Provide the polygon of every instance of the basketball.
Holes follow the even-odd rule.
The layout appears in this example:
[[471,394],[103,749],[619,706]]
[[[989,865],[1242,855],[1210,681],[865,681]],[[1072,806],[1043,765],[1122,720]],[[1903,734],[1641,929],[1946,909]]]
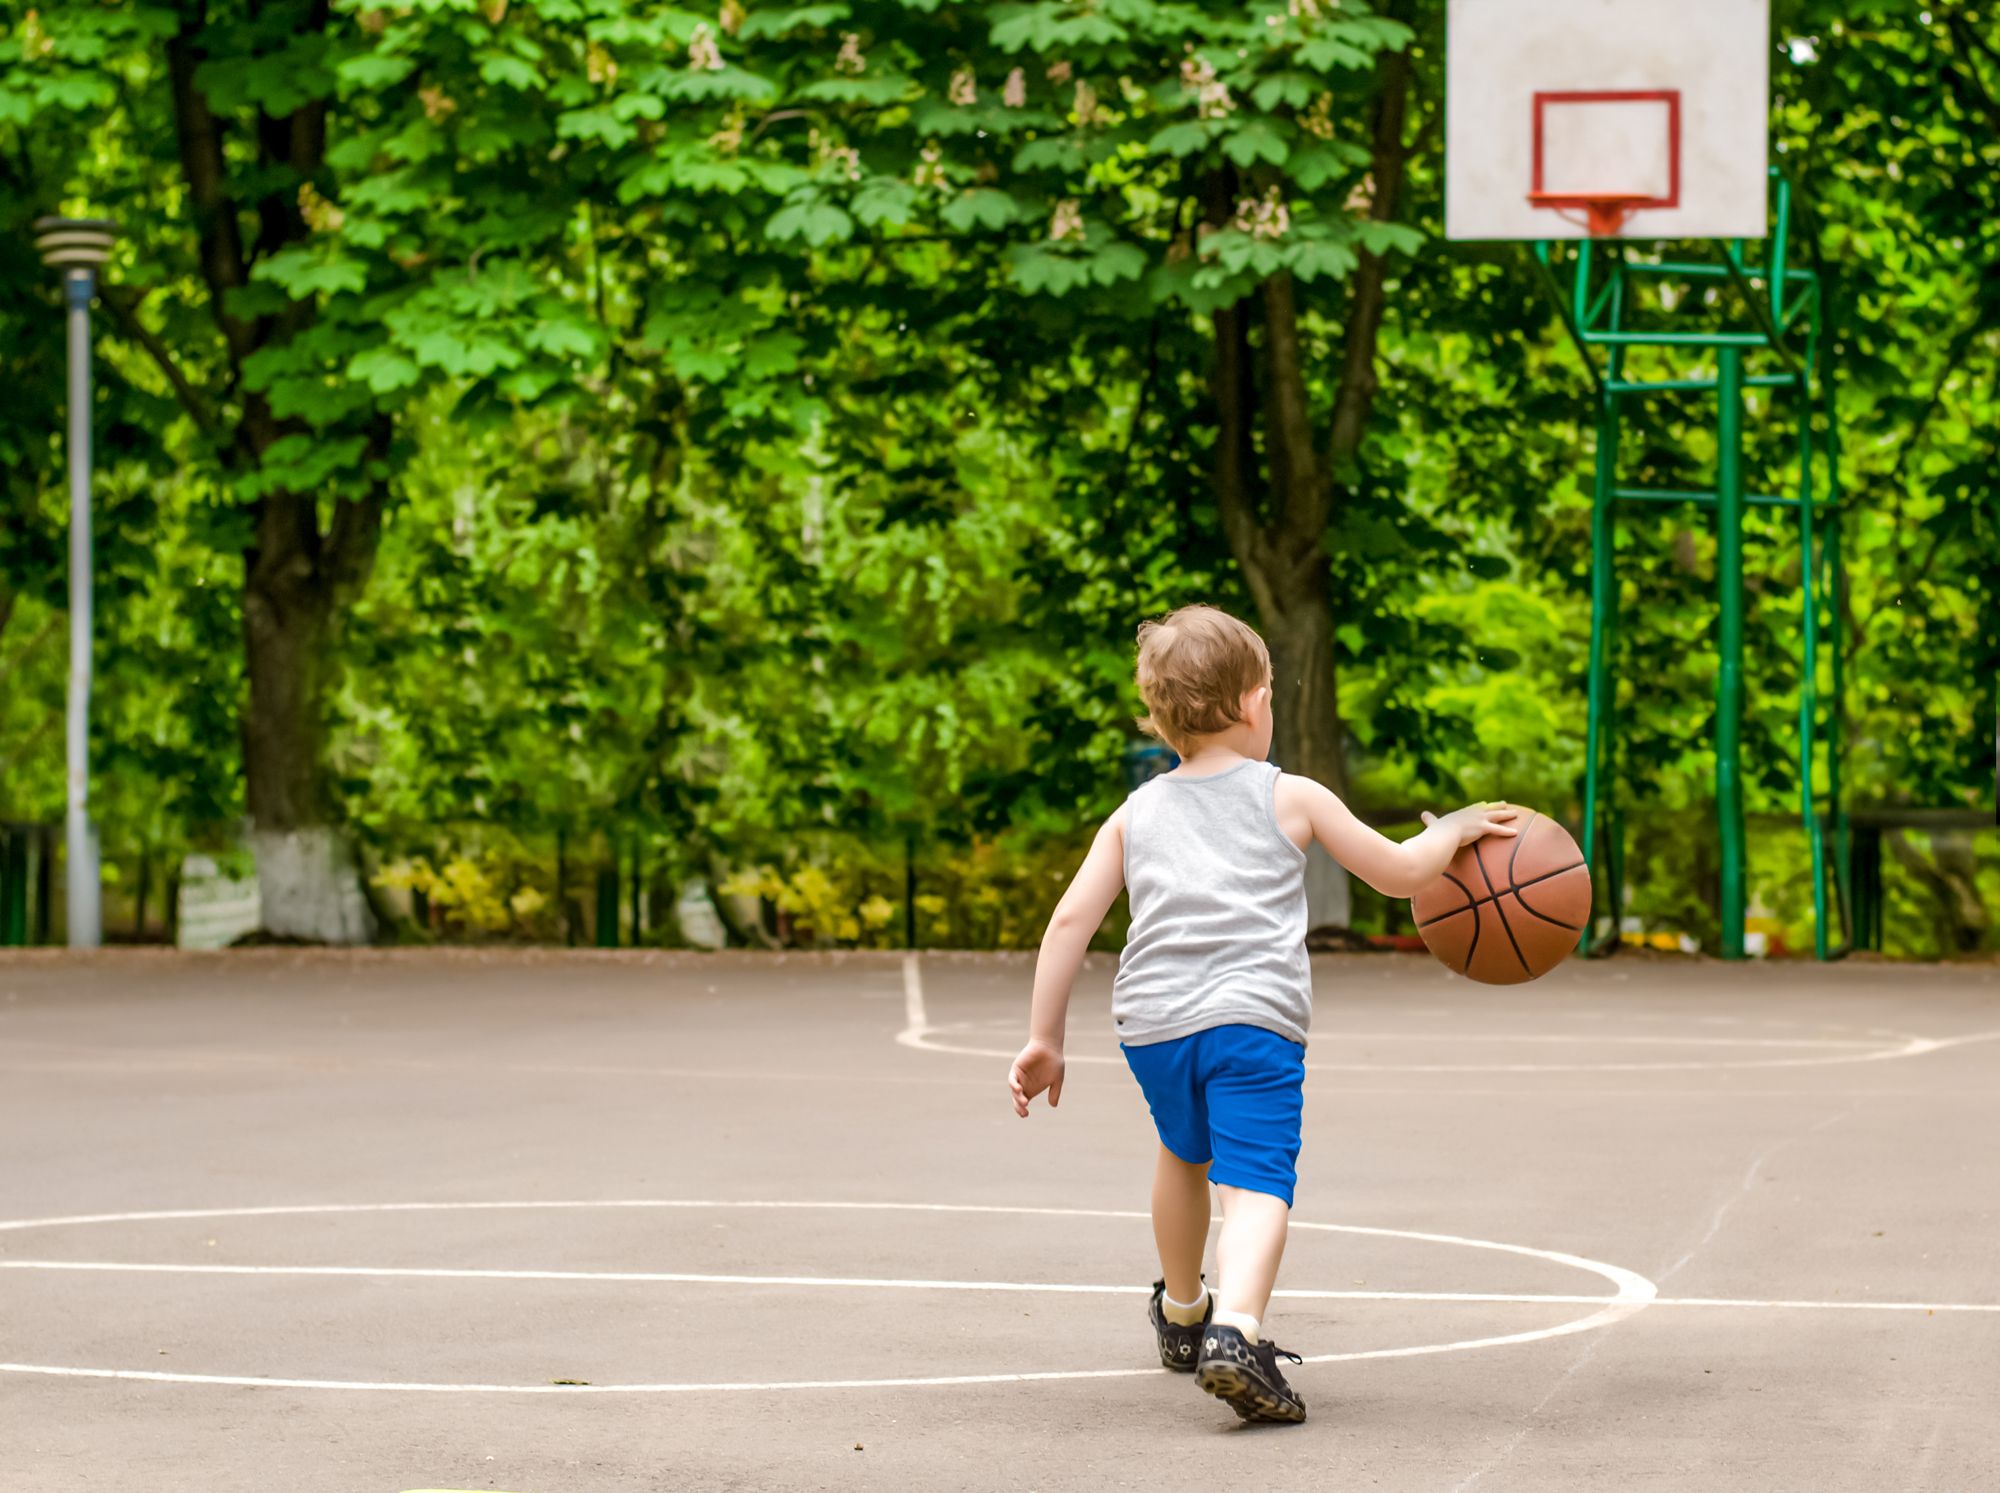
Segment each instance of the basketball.
[[1532,811],[1522,809],[1514,838],[1488,836],[1461,848],[1442,876],[1411,899],[1412,916],[1428,949],[1450,969],[1481,983],[1500,985],[1522,983],[1545,974],[1568,957],[1588,925],[1592,894],[1590,873],[1576,842],[1559,823]]

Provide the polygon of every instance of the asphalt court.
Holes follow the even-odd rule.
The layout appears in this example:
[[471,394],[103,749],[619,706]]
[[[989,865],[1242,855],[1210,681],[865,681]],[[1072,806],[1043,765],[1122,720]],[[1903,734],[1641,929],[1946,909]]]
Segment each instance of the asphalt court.
[[1015,1119],[1002,1080],[1025,1021],[1028,957],[265,952],[194,957],[141,952],[0,959],[0,1488],[140,1489],[1101,1488],[1244,1476],[1413,1489],[2000,1487],[2000,1243],[2000,966],[1742,966],[1641,959],[1570,965],[1532,986],[1485,990],[1414,956],[1318,958],[1301,1188],[1271,1333],[1301,1354],[1307,1426],[1251,1430],[1148,1359],[1150,1123],[1108,1030],[1109,958],[1094,956],[1077,991],[1063,1107]]

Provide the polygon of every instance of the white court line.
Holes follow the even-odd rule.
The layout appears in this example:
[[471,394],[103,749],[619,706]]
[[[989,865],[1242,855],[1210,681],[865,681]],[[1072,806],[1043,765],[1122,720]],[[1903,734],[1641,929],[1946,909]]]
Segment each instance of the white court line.
[[905,1046],[921,1047],[929,1030],[919,962],[914,952],[903,955],[902,965],[905,999],[905,1028],[897,1035],[897,1041]]
[[[1942,1038],[1927,1038],[1907,1033],[1885,1033],[1892,1044],[1822,1056],[1728,1060],[1587,1063],[1464,1063],[1418,1064],[1306,1062],[1307,1072],[1390,1073],[1512,1073],[1704,1071],[1799,1068],[1877,1062],[1918,1056],[1965,1044],[2000,1039],[2000,1030]],[[905,992],[905,1026],[895,1037],[897,1044],[924,1051],[1004,1060],[1016,1055],[1012,1050],[967,1046],[940,1040],[938,1034],[973,1026],[968,1022],[939,1028],[929,1022],[917,955],[906,953],[902,961]],[[1738,1043],[1725,1038],[1664,1038],[1654,1039],[1668,1045],[1793,1046],[1831,1045],[1813,1039],[1791,1042],[1751,1039]],[[1088,1053],[1070,1053],[1067,1062],[1122,1065],[1123,1057]],[[1480,1037],[1446,1034],[1446,1040],[1477,1041]],[[1541,1040],[1590,1040],[1586,1035],[1574,1038],[1552,1037]],[[1335,1033],[1330,1041],[1358,1040]],[[1648,1041],[1646,1037],[1627,1037],[1626,1041]]]
[[[375,1266],[304,1266],[72,1260],[0,1260],[0,1269],[274,1276],[526,1280],[785,1286],[790,1287],[1044,1294],[1148,1296],[1149,1288],[1137,1285],[710,1273]],[[1613,1305],[1624,1299],[1618,1296],[1525,1292],[1461,1292],[1297,1289],[1276,1288],[1271,1297],[1300,1300],[1424,1302],[1454,1304]],[[1708,1307],[1805,1310],[1853,1310],[2000,1313],[2000,1303],[1953,1303],[1897,1301],[1652,1297],[1649,1307]]]
[[[1878,1038],[1771,1038],[1589,1033],[1543,1034],[1516,1034],[1500,1032],[1429,1032],[1361,1031],[1330,1028],[1315,1032],[1315,1041],[1346,1044],[1372,1042],[1541,1044],[1597,1046],[1623,1045],[1640,1046],[1750,1048],[1816,1048],[1876,1051],[1885,1044]],[[999,1022],[926,1023],[922,1030],[925,1036],[1001,1035],[1015,1029]],[[1889,1033],[1897,1043],[1911,1039],[1911,1033]]]
[[[260,1387],[482,1393],[729,1392],[995,1384],[1146,1376],[1168,1372],[1162,1368],[1054,1371],[840,1380],[581,1385],[518,1385],[291,1379],[235,1375],[208,1375],[4,1362],[0,1372],[42,1375]],[[1151,1215],[1141,1211],[992,1205],[850,1201],[624,1199],[620,1200],[466,1201],[371,1204],[321,1204],[147,1211],[0,1221],[0,1232],[81,1224],[179,1219],[502,1209],[668,1208],[875,1211],[1147,1220]],[[1535,1342],[1606,1327],[1646,1308],[1658,1290],[1650,1280],[1625,1268],[1557,1251],[1444,1234],[1293,1220],[1292,1228],[1460,1246],[1535,1259],[1596,1274],[1617,1288],[1614,1297],[1582,1296],[1574,1304],[1595,1307],[1595,1311],[1549,1327],[1475,1339],[1306,1357],[1307,1364],[1419,1356]],[[307,1273],[307,1266],[285,1273]]]

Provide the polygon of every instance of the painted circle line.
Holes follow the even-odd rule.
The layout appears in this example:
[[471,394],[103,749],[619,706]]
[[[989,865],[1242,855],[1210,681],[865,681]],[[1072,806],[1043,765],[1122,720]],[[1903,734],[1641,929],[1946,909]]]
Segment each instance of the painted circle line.
[[[733,1392],[1000,1384],[1151,1376],[1168,1372],[1160,1367],[831,1380],[564,1385],[472,1384],[301,1379],[182,1373],[0,1362],[0,1373],[279,1388],[523,1394]],[[542,1209],[632,1208],[870,1211],[1148,1220],[1150,1215],[1141,1211],[959,1204],[825,1201],[625,1200],[479,1201],[300,1205],[151,1211],[0,1220],[0,1232],[124,1222],[369,1213]],[[1657,1294],[1656,1284],[1629,1269],[1557,1251],[1443,1234],[1293,1220],[1292,1228],[1466,1247],[1545,1261],[1598,1275],[1616,1288],[1614,1296],[1582,1298],[1598,1310],[1548,1328],[1452,1342],[1308,1356],[1306,1364],[1417,1356],[1533,1342],[1605,1327],[1645,1309]],[[1412,1299],[1417,1293],[1332,1293],[1300,1291],[1296,1295]],[[1579,1298],[1555,1295],[1548,1300],[1571,1303]],[[1483,1299],[1476,1293],[1459,1293],[1460,1298]],[[803,1284],[815,1278],[786,1278]]]
[[[1957,1046],[2000,1038],[2000,1031],[1930,1039],[1912,1033],[1887,1033],[1887,1041],[1862,1044],[1814,1039],[1744,1039],[1706,1037],[1678,1038],[1669,1036],[1597,1037],[1594,1041],[1632,1045],[1741,1047],[1842,1048],[1823,1055],[1770,1058],[1568,1063],[1352,1063],[1307,1061],[1306,1071],[1372,1074],[1407,1073],[1480,1073],[1655,1072],[1801,1068],[1877,1062],[1914,1057]],[[938,1038],[979,1034],[975,1023],[925,1023],[897,1033],[898,1045],[929,1052],[1006,1060],[1014,1057],[1019,1049],[976,1046]],[[1356,1041],[1555,1042],[1592,1044],[1592,1036],[1502,1036],[1490,1034],[1438,1037],[1403,1034],[1332,1034],[1320,1040],[1342,1045]],[[1123,1057],[1071,1051],[1068,1062],[1123,1066]]]

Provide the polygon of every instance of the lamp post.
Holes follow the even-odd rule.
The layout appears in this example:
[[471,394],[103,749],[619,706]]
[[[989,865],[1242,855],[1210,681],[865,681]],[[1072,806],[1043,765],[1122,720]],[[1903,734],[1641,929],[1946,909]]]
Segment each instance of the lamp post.
[[116,231],[110,221],[46,217],[35,220],[36,245],[45,263],[60,270],[64,285],[68,339],[68,460],[70,480],[70,665],[66,726],[67,796],[66,829],[67,932],[70,948],[96,948],[101,942],[101,892],[98,845],[89,816],[89,703],[92,675],[91,385],[89,309],[96,289],[96,268],[106,260]]

